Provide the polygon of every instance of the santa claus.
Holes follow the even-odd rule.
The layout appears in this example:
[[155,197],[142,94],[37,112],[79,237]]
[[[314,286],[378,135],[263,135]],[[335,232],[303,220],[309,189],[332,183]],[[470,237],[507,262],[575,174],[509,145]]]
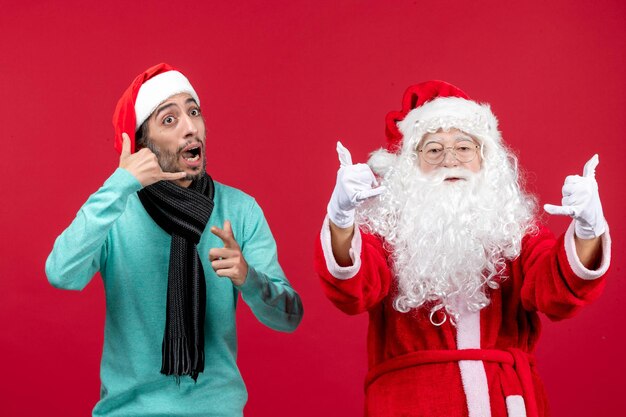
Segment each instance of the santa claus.
[[536,417],[549,415],[544,389],[535,367],[534,353],[541,328],[539,311],[554,320],[568,318],[600,295],[610,260],[610,239],[601,206],[594,172],[599,160],[595,154],[584,167],[583,176],[570,176],[564,181],[562,206],[544,205],[547,213],[572,216],[572,225],[558,238],[536,221],[536,199],[522,190],[516,159],[503,143],[496,120],[488,105],[475,102],[459,89],[442,81],[430,81],[410,87],[404,95],[402,111],[387,114],[387,148],[374,152],[367,164],[353,164],[348,150],[338,143],[340,167],[316,251],[316,265],[325,293],[336,306],[348,314],[369,313],[368,358],[365,411],[367,416],[527,416]]

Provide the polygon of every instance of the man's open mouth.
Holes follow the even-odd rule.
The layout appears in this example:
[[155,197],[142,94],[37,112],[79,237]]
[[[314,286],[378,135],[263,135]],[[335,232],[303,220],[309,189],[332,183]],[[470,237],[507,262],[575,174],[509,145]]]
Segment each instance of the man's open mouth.
[[199,143],[194,143],[196,144],[191,144],[184,148],[181,154],[184,159],[189,162],[195,162],[199,160],[201,156],[201,150],[202,152],[201,144]]

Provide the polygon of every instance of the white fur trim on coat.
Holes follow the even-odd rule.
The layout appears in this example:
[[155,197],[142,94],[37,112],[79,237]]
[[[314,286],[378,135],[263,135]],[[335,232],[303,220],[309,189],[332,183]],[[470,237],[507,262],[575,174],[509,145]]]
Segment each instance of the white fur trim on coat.
[[354,235],[351,242],[351,247],[349,251],[349,255],[353,262],[352,266],[343,267],[338,265],[334,257],[332,250],[330,226],[328,216],[326,216],[323,223],[320,238],[327,269],[335,278],[343,280],[352,278],[357,274],[360,269],[361,263],[361,259],[360,257],[362,245],[361,235],[358,227],[355,226],[354,231]]
[[575,220],[572,221],[566,232],[564,239],[564,244],[567,257],[570,266],[575,274],[583,280],[593,280],[598,278],[605,274],[609,267],[611,258],[611,240],[607,223],[606,230],[601,236],[602,252],[602,257],[600,265],[596,270],[589,270],[582,264],[576,252],[575,241]]
[[[487,417],[491,416],[491,409],[488,382],[484,365],[482,361],[472,360],[462,360],[458,362],[460,370],[462,383],[466,398],[469,417]],[[457,349],[481,349],[480,339],[481,335],[480,328],[480,312],[471,312],[460,303],[458,303],[460,315],[457,324]]]
[[506,404],[508,417],[526,417],[527,415],[525,406],[524,399],[521,395],[510,395],[505,398]]

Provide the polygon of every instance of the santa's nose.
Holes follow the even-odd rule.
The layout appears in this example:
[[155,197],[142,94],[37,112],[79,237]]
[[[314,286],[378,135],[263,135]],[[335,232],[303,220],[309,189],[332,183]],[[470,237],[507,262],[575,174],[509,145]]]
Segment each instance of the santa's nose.
[[459,162],[452,148],[445,148],[444,151],[444,158],[442,162],[442,166],[447,167],[451,167],[458,166]]

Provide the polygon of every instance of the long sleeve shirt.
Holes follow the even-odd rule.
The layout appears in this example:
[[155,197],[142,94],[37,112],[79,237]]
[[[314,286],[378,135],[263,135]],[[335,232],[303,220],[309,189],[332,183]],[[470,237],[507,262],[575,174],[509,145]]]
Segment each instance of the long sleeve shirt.
[[[295,330],[303,315],[301,300],[286,278],[278,262],[276,244],[260,207],[253,198],[236,189],[215,182],[214,209],[197,248],[203,267],[206,281],[205,352],[205,369],[195,384],[190,378],[182,378],[179,387],[173,378],[161,375],[161,347],[165,326],[166,300],[171,237],[155,223],[143,207],[137,195],[141,185],[128,171],[120,168],[88,199],[71,224],[57,239],[46,264],[46,273],[51,284],[59,288],[79,290],[85,287],[98,271],[102,276],[106,297],[106,315],[104,344],[101,365],[101,397],[93,411],[93,416],[240,416],[247,399],[247,392],[236,363],[237,349],[235,311],[240,293],[259,321],[273,329],[289,332]],[[230,279],[217,276],[211,266],[208,256],[209,249],[223,247],[223,242],[209,231],[211,226],[223,227],[225,219],[231,221],[234,235],[249,266],[248,274],[243,286],[234,286]]]

